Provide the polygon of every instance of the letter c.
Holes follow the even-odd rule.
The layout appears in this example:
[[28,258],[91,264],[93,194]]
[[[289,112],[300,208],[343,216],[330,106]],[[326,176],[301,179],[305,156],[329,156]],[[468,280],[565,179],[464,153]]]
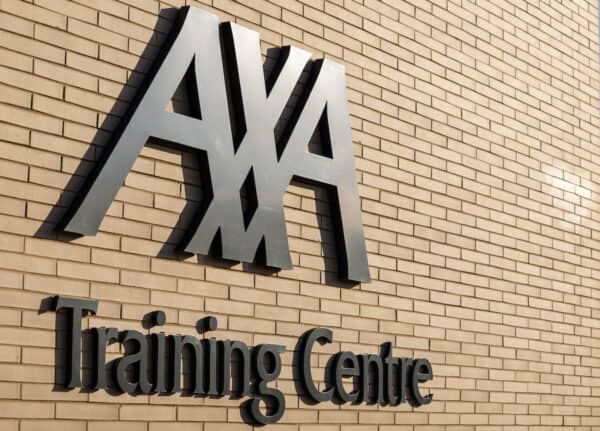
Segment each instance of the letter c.
[[319,391],[315,385],[312,377],[311,364],[311,356],[313,345],[317,340],[321,345],[332,342],[332,331],[325,328],[315,328],[308,331],[303,335],[303,345],[301,350],[300,365],[300,370],[301,374],[300,379],[303,383],[309,397],[313,399],[317,403],[331,400],[334,389],[333,387],[327,389],[323,391]]

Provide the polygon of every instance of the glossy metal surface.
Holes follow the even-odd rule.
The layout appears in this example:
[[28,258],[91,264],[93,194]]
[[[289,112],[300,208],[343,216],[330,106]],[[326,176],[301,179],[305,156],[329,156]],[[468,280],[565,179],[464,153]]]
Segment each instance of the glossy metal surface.
[[[192,228],[183,247],[186,252],[209,254],[217,237],[219,257],[253,263],[261,250],[263,263],[273,268],[291,268],[283,205],[284,194],[293,178],[326,186],[331,193],[341,278],[357,282],[370,281],[356,179],[343,67],[326,59],[316,62],[302,103],[289,125],[285,141],[276,143],[274,130],[310,58],[310,53],[294,47],[285,48],[275,84],[267,91],[261,58],[259,34],[234,24],[219,25],[216,16],[192,7],[181,9],[179,21],[161,59],[115,135],[114,142],[66,216],[63,227],[65,231],[86,235],[95,235],[107,210],[144,145],[150,137],[175,143],[206,152],[213,198]],[[197,119],[164,110],[191,63],[193,65],[202,119]],[[325,129],[332,157],[308,153],[307,146],[322,117],[326,119]],[[240,197],[240,190],[251,172],[256,196],[256,208],[250,219],[245,222]],[[228,101],[224,59],[232,90],[231,110],[242,127],[239,145],[235,145]],[[221,43],[226,57],[222,58]]]

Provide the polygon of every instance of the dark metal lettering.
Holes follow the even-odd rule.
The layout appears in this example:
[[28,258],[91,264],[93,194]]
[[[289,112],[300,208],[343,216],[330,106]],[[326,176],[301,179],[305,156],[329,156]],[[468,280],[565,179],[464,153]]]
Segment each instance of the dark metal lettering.
[[414,361],[411,371],[411,389],[413,400],[412,398],[413,403],[417,406],[425,405],[431,403],[433,396],[430,394],[426,396],[422,396],[418,385],[427,381],[432,380],[433,374],[431,364],[428,359],[421,358]]
[[[281,372],[281,362],[280,353],[285,351],[285,346],[264,344],[256,346],[254,352],[254,367],[259,381],[255,387],[255,391],[258,396],[250,400],[249,407],[250,416],[259,424],[264,425],[277,422],[282,417],[285,410],[285,399],[282,392],[277,389],[268,387],[267,383],[271,382],[277,379]],[[263,414],[260,409],[260,401],[265,401],[267,413]],[[270,363],[267,367],[267,361]]]
[[[361,401],[370,404],[377,403],[384,404],[383,390],[384,376],[384,368],[382,358],[378,355],[362,354],[357,356],[360,366],[360,372],[361,376],[360,383],[360,387]],[[370,396],[370,386],[374,386],[373,391],[375,396]],[[374,379],[370,378],[374,376]]]
[[87,300],[60,296],[55,299],[55,311],[59,312],[65,310],[70,318],[69,333],[70,338],[69,349],[69,359],[66,365],[67,369],[67,382],[66,387],[69,388],[81,387],[81,318],[88,313],[96,314],[98,305],[98,300]]
[[241,374],[236,376],[238,383],[238,388],[233,388],[237,396],[245,396],[249,394],[250,390],[250,356],[248,348],[244,342],[238,341],[231,341],[227,340],[219,343],[222,347],[222,390],[219,395],[230,395],[232,389],[231,384],[232,356],[237,352],[241,361],[237,368]]
[[113,341],[118,341],[119,336],[117,328],[106,328],[103,327],[99,328],[93,328],[92,331],[95,335],[97,352],[96,357],[96,367],[95,371],[96,379],[96,383],[93,387],[93,389],[99,389],[106,388],[106,347]]
[[382,344],[381,349],[382,357],[385,369],[384,375],[385,383],[384,381],[385,391],[385,401],[391,405],[395,405],[399,404],[399,396],[397,392],[395,375],[396,377],[400,360],[401,359],[392,357],[392,347],[390,342]]
[[181,381],[182,377],[181,371],[182,367],[183,354],[186,347],[191,352],[193,359],[189,368],[192,372],[193,380],[193,384],[191,388],[184,388],[195,394],[204,394],[203,379],[204,375],[203,362],[204,362],[203,347],[200,341],[196,338],[192,336],[186,336],[176,335],[169,337],[172,339],[173,353],[171,392],[178,392],[182,391]]
[[207,360],[206,375],[208,383],[207,394],[211,396],[219,396],[218,379],[218,351],[217,349],[218,347],[216,338],[212,337],[206,340],[203,340],[203,344],[205,348],[205,356]]
[[[359,392],[357,378],[360,374],[358,359],[352,352],[339,352],[336,356],[334,362],[334,383],[337,397],[343,402],[348,402],[357,403],[360,394]],[[353,389],[349,394],[344,387],[343,379],[351,376],[352,380]]]
[[[145,394],[150,394],[151,386],[148,380],[147,351],[147,345],[145,336],[139,331],[128,330],[124,332],[121,341],[125,350],[125,355],[121,358],[117,360],[117,364],[115,368],[115,379],[120,390],[127,393],[132,394],[140,393]],[[133,368],[133,374],[136,376],[133,382],[128,379],[128,372],[130,367]],[[128,350],[131,343],[136,345],[135,353],[130,353]]]
[[409,373],[412,361],[411,359],[407,358],[398,358],[399,367],[397,371],[396,381],[397,383],[397,399],[396,403],[391,403],[392,405],[396,405],[402,403],[406,401],[408,397],[407,391],[410,386],[409,379]]
[[[279,377],[282,365],[280,353],[286,350],[284,346],[265,344],[250,348],[243,341],[219,340],[213,337],[202,340],[190,335],[167,335],[163,332],[146,335],[139,331],[127,330],[119,334],[117,328],[91,328],[95,341],[95,357],[87,355],[83,358],[94,362],[82,364],[94,374],[85,386],[91,389],[104,389],[117,388],[128,394],[171,393],[185,393],[205,396],[239,398],[249,396],[249,400],[241,405],[245,421],[261,425],[277,422],[285,412],[285,396],[280,390],[267,385]],[[391,343],[382,344],[379,354],[356,354],[347,351],[335,353],[324,368],[325,389],[319,390],[313,379],[311,359],[315,343],[325,344],[333,342],[332,330],[316,327],[306,332],[299,341],[297,354],[292,365],[300,372],[294,376],[305,389],[299,395],[305,395],[315,403],[327,401],[389,405],[394,406],[407,401],[415,407],[432,403],[433,394],[422,395],[419,385],[434,378],[431,363],[426,359],[394,358]],[[98,301],[59,297],[55,300],[55,311],[70,315],[69,333],[68,388],[81,387],[81,319],[87,312],[96,313]],[[113,362],[114,381],[107,382],[105,377],[107,344],[119,339],[125,354]],[[164,312],[156,311],[142,321],[142,326],[150,320],[159,326],[165,323]],[[216,318],[197,325],[200,331],[216,329]]]
[[302,382],[309,397],[316,402],[330,401],[332,397],[334,389],[333,387],[327,389],[323,391],[319,391],[314,382],[311,367],[311,355],[314,343],[318,341],[321,345],[332,342],[332,334],[331,330],[323,328],[316,328],[306,332],[303,336],[303,344],[300,358],[302,363],[300,364],[301,370]]
[[153,377],[154,382],[153,387],[153,391],[159,393],[163,393],[167,392],[166,373],[165,375],[166,365],[166,338],[164,332],[159,332],[161,333],[152,334],[153,346],[154,350]]

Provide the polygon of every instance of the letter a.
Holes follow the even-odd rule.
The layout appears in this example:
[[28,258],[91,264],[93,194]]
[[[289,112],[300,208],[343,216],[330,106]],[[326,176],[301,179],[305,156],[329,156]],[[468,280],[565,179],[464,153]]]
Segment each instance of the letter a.
[[[181,10],[178,22],[158,61],[155,68],[146,81],[148,87],[140,89],[141,98],[133,104],[126,117],[121,122],[121,128],[115,132],[112,148],[106,150],[96,170],[90,177],[65,217],[62,227],[65,231],[85,235],[95,235],[105,214],[147,140],[152,137],[209,152],[209,162],[216,159],[210,156],[216,150],[226,157],[233,158],[233,146],[219,36],[218,17],[198,9],[185,7]],[[196,79],[195,86],[202,97],[202,120],[164,111],[192,62]]]

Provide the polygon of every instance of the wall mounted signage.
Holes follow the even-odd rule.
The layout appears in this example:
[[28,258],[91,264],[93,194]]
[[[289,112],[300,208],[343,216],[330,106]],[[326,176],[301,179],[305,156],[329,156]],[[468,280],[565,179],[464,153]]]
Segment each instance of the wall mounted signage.
[[[183,251],[200,254],[216,253],[219,257],[244,262],[260,261],[269,267],[291,268],[283,203],[284,194],[292,179],[315,183],[329,189],[336,219],[338,257],[341,277],[356,282],[370,281],[356,177],[343,66],[326,59],[311,62],[309,52],[293,47],[283,48],[276,70],[265,79],[261,55],[259,34],[232,23],[219,24],[216,16],[194,7],[184,7],[166,45],[127,114],[114,134],[112,142],[69,210],[61,226],[65,231],[85,235],[94,235],[131,167],[148,139],[152,138],[199,150],[206,160],[205,176],[210,198],[182,246]],[[189,68],[193,71],[192,100],[198,100],[194,117],[166,111],[166,107]],[[276,139],[274,130],[292,96],[307,65],[311,65],[311,75],[280,140]],[[328,149],[325,155],[308,152],[308,144],[317,127]],[[241,208],[240,189],[250,183],[254,202],[253,213],[248,214]]]
[[[167,335],[163,332],[147,334],[134,330],[120,331],[116,328],[93,328],[85,332],[89,337],[86,354],[82,355],[82,316],[97,313],[98,301],[72,298],[62,296],[55,298],[54,308],[56,312],[66,318],[67,339],[62,343],[68,352],[65,362],[67,369],[65,387],[70,388],[104,389],[132,395],[158,393],[163,394],[184,393],[189,395],[233,398],[250,397],[241,407],[242,416],[247,422],[263,425],[276,422],[283,416],[286,404],[284,394],[273,385],[281,371],[281,353],[287,349],[284,345],[266,344],[250,347],[241,341],[219,340],[213,337],[201,339],[190,335]],[[295,371],[294,379],[299,396],[310,403],[328,402],[361,404],[397,405],[407,402],[415,406],[430,404],[433,395],[422,395],[419,384],[433,379],[432,367],[428,359],[393,358],[390,343],[382,344],[380,354],[356,354],[347,351],[337,353],[329,359],[318,380],[325,381],[325,388],[319,390],[313,378],[316,362],[311,364],[311,354],[318,349],[319,344],[331,343],[333,339],[332,331],[325,328],[316,328],[308,331],[299,339],[292,366]],[[106,349],[109,343],[122,343],[124,356],[106,364]],[[155,320],[155,325],[160,326],[165,323],[164,314],[159,311],[160,318]],[[82,377],[82,369],[86,369],[91,376],[86,382]],[[216,329],[216,319],[212,318],[208,330]],[[82,358],[91,360],[91,364],[82,364]]]

